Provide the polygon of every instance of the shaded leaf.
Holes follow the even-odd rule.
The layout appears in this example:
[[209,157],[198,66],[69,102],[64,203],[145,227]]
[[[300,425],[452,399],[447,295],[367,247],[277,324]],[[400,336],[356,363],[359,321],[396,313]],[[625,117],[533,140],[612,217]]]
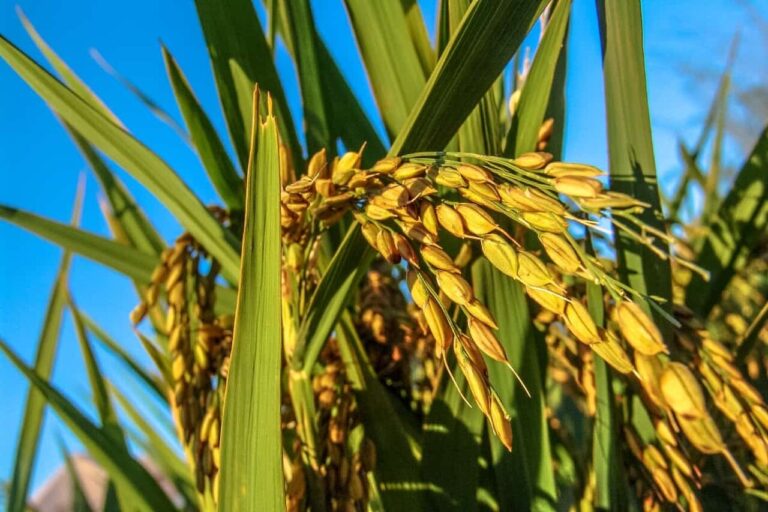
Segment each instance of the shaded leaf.
[[543,1],[512,2],[503,0],[477,0],[471,4],[459,28],[440,58],[390,150],[390,154],[400,154],[415,151],[440,150],[445,146],[483,95],[495,81],[514,54],[547,2]]
[[[603,69],[604,73],[609,162],[612,189],[626,194],[652,205],[637,217],[652,227],[664,231],[652,141],[647,96],[643,49],[641,8],[639,0],[600,0],[599,6],[601,38],[603,45]],[[622,232],[617,232],[616,244],[620,278],[635,290],[646,295],[671,299],[671,272],[669,262],[659,258],[650,250]],[[670,334],[670,325],[659,312],[640,301],[646,312],[651,313],[665,336]],[[663,242],[657,240],[657,245],[668,251]],[[670,301],[662,307],[670,309]]]
[[251,0],[196,0],[195,3],[211,61],[212,68],[231,139],[242,168],[247,168],[250,142],[251,98],[253,89],[257,81],[261,90],[269,92],[274,101],[282,138],[291,150],[294,164],[298,165],[302,160],[302,156],[280,80],[273,61],[271,49],[268,45],[255,10]]
[[768,126],[763,132],[718,210],[709,223],[703,245],[696,258],[696,264],[710,271],[710,279],[707,283],[702,277],[694,273],[686,291],[687,305],[701,316],[706,317],[713,307],[719,302],[721,295],[736,272],[743,268],[749,257],[768,227]]

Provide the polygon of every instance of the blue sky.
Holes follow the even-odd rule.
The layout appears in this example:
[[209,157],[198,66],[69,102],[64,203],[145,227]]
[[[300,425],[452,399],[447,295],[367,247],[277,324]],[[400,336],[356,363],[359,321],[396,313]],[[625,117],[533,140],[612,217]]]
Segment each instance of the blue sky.
[[[217,201],[193,152],[165,125],[160,122],[125,89],[96,64],[88,52],[94,48],[180,121],[159,50],[160,39],[172,51],[221,133],[225,131],[201,33],[192,0],[109,2],[94,0],[31,0],[18,2],[43,37],[104,100],[131,131],[168,161],[206,202]],[[755,64],[766,60],[766,42],[753,27],[754,14],[728,0],[646,0],[644,7],[648,84],[657,165],[666,189],[675,181],[679,169],[676,145],[679,138],[694,140],[714,90],[717,74],[723,68],[731,39],[738,31],[743,39],[735,71],[736,82],[742,85],[764,81],[767,70]],[[68,221],[78,176],[86,166],[56,119],[42,102],[4,63],[0,63],[0,171],[3,185],[0,189],[0,203],[22,208],[61,221]],[[62,253],[57,247],[0,221],[0,334],[27,362],[32,361],[49,291]],[[605,166],[607,161],[599,44],[593,0],[575,0],[570,39],[567,99],[568,109],[565,159]],[[136,300],[130,282],[95,264],[76,257],[71,272],[71,286],[77,304],[140,359],[148,363],[129,328],[127,314]],[[320,31],[365,109],[374,113],[374,101],[340,0],[313,0]],[[5,435],[0,436],[0,482],[10,476],[27,386],[15,369],[0,357],[0,416],[5,418]],[[85,403],[89,390],[70,318],[65,319],[53,382],[69,396]],[[60,462],[57,438],[62,436],[73,451],[79,446],[52,414],[48,414],[34,481],[38,485]],[[129,177],[120,174],[168,241],[179,233],[179,227],[164,208]],[[15,3],[0,1],[0,32],[34,57],[40,57],[14,13]],[[107,236],[108,232],[97,205],[97,184],[89,174],[82,228]],[[301,110],[293,68],[282,50],[278,52],[278,64],[294,116]],[[126,375],[107,354],[98,353],[100,364],[120,383]],[[421,1],[428,25],[434,27],[435,1]],[[744,157],[738,145],[732,142],[725,157],[735,165]],[[708,79],[694,81],[691,69],[701,71]],[[762,6],[758,12],[768,19],[768,8]],[[382,123],[375,117],[380,133]]]

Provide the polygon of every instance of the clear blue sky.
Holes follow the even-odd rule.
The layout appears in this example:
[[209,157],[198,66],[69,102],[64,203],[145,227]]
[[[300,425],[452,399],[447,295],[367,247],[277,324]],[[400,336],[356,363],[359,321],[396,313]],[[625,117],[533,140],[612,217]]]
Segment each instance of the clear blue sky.
[[[216,199],[194,154],[169,128],[157,120],[128,91],[100,69],[88,53],[96,48],[109,62],[180,120],[165,72],[159,49],[160,38],[169,47],[186,73],[197,94],[223,134],[224,127],[200,29],[192,0],[109,2],[93,0],[23,0],[18,2],[41,34],[137,136],[169,162],[207,203]],[[728,0],[646,0],[644,8],[648,81],[657,165],[665,188],[675,181],[679,169],[676,148],[678,137],[693,140],[715,87],[715,78],[697,82],[687,69],[695,69],[713,77],[723,68],[731,39],[738,30],[743,36],[736,72],[737,83],[746,84],[765,78],[765,70],[754,64],[766,60],[766,41],[751,27],[752,14]],[[0,203],[15,206],[61,221],[68,221],[78,175],[86,167],[70,140],[46,106],[4,63],[0,63]],[[62,253],[58,248],[6,223],[0,222],[0,334],[27,362],[32,361],[49,291]],[[574,0],[569,52],[566,159],[604,166],[607,160],[599,46],[593,0]],[[75,258],[71,274],[72,290],[77,304],[142,360],[148,363],[129,328],[127,314],[136,301],[129,281],[85,259]],[[313,0],[320,31],[367,111],[374,112],[373,98],[340,0]],[[4,418],[4,435],[0,436],[0,481],[9,478],[27,389],[24,379],[0,356],[0,417]],[[70,318],[65,319],[53,383],[82,404],[90,394]],[[40,484],[60,462],[57,438],[62,435],[73,451],[80,447],[53,415],[48,413],[34,483]],[[130,178],[126,178],[130,188],[168,241],[179,233],[179,227],[158,203]],[[13,1],[0,2],[0,32],[34,57],[41,57],[15,17]],[[105,236],[108,232],[97,205],[97,182],[89,175],[82,227]],[[281,51],[278,65],[286,83],[294,117],[301,111],[297,86],[291,65]],[[126,374],[107,354],[98,353],[100,363],[119,383]],[[422,1],[428,25],[434,27],[436,1]],[[733,143],[726,157],[735,165],[743,156],[738,147]]]

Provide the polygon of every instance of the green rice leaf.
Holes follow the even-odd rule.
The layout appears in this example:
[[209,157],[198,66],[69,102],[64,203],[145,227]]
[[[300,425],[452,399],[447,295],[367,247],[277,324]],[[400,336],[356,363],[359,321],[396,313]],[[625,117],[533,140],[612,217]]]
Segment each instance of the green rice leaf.
[[[664,232],[652,141],[646,86],[643,48],[641,8],[639,0],[601,0],[598,4],[600,13],[607,120],[607,127],[611,188],[652,205],[639,215],[642,221]],[[669,301],[661,307],[668,310],[671,306],[671,272],[669,263],[654,255],[650,249],[621,232],[617,232],[616,241],[620,278],[637,291],[646,295],[664,298]],[[671,327],[661,314],[641,300],[642,307],[653,316],[665,337],[669,336]],[[668,252],[667,245],[657,240],[656,245]]]
[[341,355],[347,375],[358,399],[357,403],[365,426],[365,434],[373,441],[377,451],[375,475],[379,496],[385,510],[423,510],[422,495],[423,487],[418,468],[418,460],[421,448],[411,424],[407,419],[408,411],[388,394],[368,362],[365,350],[354,328],[350,315],[346,312],[339,324],[337,335]]
[[220,261],[224,275],[233,280],[239,266],[239,259],[234,247],[236,240],[212,215],[188,187],[163,160],[61,83],[33,61],[5,38],[0,38],[0,55],[49,105],[60,116],[87,140],[120,165],[157,196],[160,200],[210,253]]
[[700,315],[706,317],[714,306],[718,303],[723,292],[732,278],[744,265],[768,227],[768,127],[766,127],[740,171],[728,194],[709,223],[706,236],[695,263],[710,272],[710,281],[706,281],[699,275],[694,273],[686,291],[686,299],[688,306]]
[[478,462],[481,452],[481,441],[485,424],[485,418],[473,401],[471,406],[462,398],[456,386],[460,386],[462,394],[471,401],[471,394],[464,378],[455,365],[453,372],[456,384],[449,379],[443,379],[442,390],[431,404],[429,413],[424,423],[422,460],[420,465],[422,477],[425,483],[425,498],[431,505],[431,510],[468,512],[477,510],[477,496],[480,470]]
[[409,114],[390,150],[390,154],[400,154],[412,151],[440,150],[447,144],[480,99],[497,79],[520,45],[546,3],[542,1],[513,2],[502,0],[477,0],[471,4],[454,36],[441,56],[420,95]]
[[149,282],[153,269],[160,262],[157,257],[137,250],[125,245],[91,233],[14,208],[0,205],[0,218],[16,225],[69,250],[106,266],[137,281]]
[[93,395],[92,397],[102,423],[102,429],[114,438],[116,442],[121,443],[127,448],[118,419],[111,402],[103,375],[94,354],[86,329],[84,322],[77,307],[70,295],[67,299],[69,308],[73,316],[77,338],[80,346]]
[[17,6],[17,13],[25,29],[32,39],[35,44],[62,79],[72,90],[93,108],[97,110],[117,124],[124,128],[121,122],[113,112],[111,112],[104,102],[94,94],[91,90],[69,67],[53,50],[40,35],[23,12],[21,8]]
[[[594,506],[602,510],[627,510],[626,497],[622,494],[623,485],[622,478],[617,409],[612,386],[612,377],[607,363],[593,353],[596,394],[596,413],[594,421],[592,448],[592,461],[596,484]],[[599,285],[588,283],[587,288],[588,311],[598,327],[604,325],[603,291]]]
[[[28,491],[37,451],[45,407],[45,398],[37,389],[31,388],[28,393],[17,447],[14,459],[14,466],[6,503],[8,512],[20,512],[25,510]],[[49,297],[42,329],[38,340],[34,366],[34,371],[46,379],[50,378],[55,360],[64,308],[66,303],[68,275],[71,259],[71,251],[65,250]],[[72,225],[78,225],[81,214],[84,191],[82,181],[76,196],[72,217]]]
[[79,476],[73,463],[73,460],[62,439],[59,439],[60,450],[65,464],[65,468],[71,484],[73,497],[72,502],[72,512],[92,512],[82,486]]
[[719,83],[697,141],[690,151],[683,142],[679,142],[680,150],[685,164],[684,173],[677,188],[669,207],[668,217],[672,220],[677,220],[679,212],[691,189],[689,185],[692,179],[703,185],[704,179],[697,162],[699,157],[703,151],[717,120],[721,116],[719,112],[725,109],[728,97],[733,63],[735,56],[734,48],[732,47],[728,62],[720,78]]
[[311,298],[299,329],[293,361],[296,368],[302,367],[307,371],[311,370],[328,336],[335,326],[343,310],[349,303],[352,293],[365,275],[374,256],[373,251],[363,251],[362,256],[359,248],[368,246],[356,224],[347,234],[334,256]]
[[109,202],[114,217],[126,237],[126,241],[135,248],[148,254],[159,255],[165,247],[165,243],[128,191],[125,186],[111,170],[93,147],[80,135],[65,124],[77,146],[97,178]]
[[[386,151],[379,137],[339,68],[319,35],[314,40],[316,56],[319,61],[320,77],[323,89],[322,97],[325,101],[324,107],[332,139],[340,138],[346,148],[359,148],[366,142],[366,150],[363,155],[363,166],[369,166],[384,155]],[[286,0],[280,0],[277,6],[277,15],[270,16],[279,26],[289,53],[296,59],[293,26],[288,20]],[[335,146],[325,148],[333,153]]]
[[427,77],[410,31],[409,22],[400,0],[345,0],[345,4],[376,100],[389,135],[397,134],[403,126],[424,87]]
[[540,349],[544,341],[537,338],[531,328],[530,315],[526,298],[520,285],[500,272],[483,259],[477,262],[473,268],[473,283],[479,299],[487,305],[499,325],[497,336],[504,347],[511,365],[519,374],[530,394],[530,399],[507,367],[494,361],[488,361],[490,379],[512,419],[513,439],[513,450],[510,454],[495,437],[491,436],[491,454],[496,483],[496,494],[501,510],[554,510],[557,502],[557,492],[552,464],[553,456],[550,445],[549,434],[545,413],[546,405],[544,385],[545,353]]
[[116,80],[141,102],[157,118],[173,130],[186,144],[191,145],[190,136],[168,112],[137,85],[110,65],[102,55],[95,49],[91,49],[91,56],[104,71]]
[[[499,104],[502,100],[495,87],[491,87],[482,97],[478,106],[474,108],[459,129],[456,138],[460,151],[494,155],[498,155],[500,144],[498,131],[499,125],[498,118]],[[441,35],[446,39],[450,38],[458,29],[471,2],[467,0],[449,0],[441,3],[440,19],[441,23]],[[439,48],[444,51],[444,45]]]
[[[163,241],[120,180],[111,171],[95,150],[69,124],[64,124],[99,181],[111,205],[116,217],[132,244],[139,249],[159,254],[164,247]],[[109,118],[118,125],[123,126],[119,119],[109,110],[101,99],[94,93],[88,87],[47,44],[24,15],[19,7],[18,14],[25,28],[35,43],[66,85],[91,106]]]
[[294,58],[296,62],[303,102],[306,138],[308,151],[311,156],[323,147],[334,153],[335,145],[331,131],[327,105],[329,102],[324,99],[323,76],[325,69],[321,66],[317,46],[317,35],[311,7],[309,0],[291,0],[283,3],[287,20],[291,27],[290,34],[293,38]]
[[[167,417],[152,417],[153,423],[149,421],[149,417],[138,410],[134,404],[134,400],[129,399],[113,382],[107,382],[110,392],[116,399],[120,407],[139,430],[144,437],[142,441],[145,445],[147,451],[153,455],[153,460],[162,470],[169,479],[184,496],[188,503],[198,503],[198,497],[193,474],[190,465],[183,460],[173,446],[168,444],[158,433],[157,422],[168,422]],[[172,424],[168,427],[173,429]]]
[[[92,399],[100,418],[102,432],[111,437],[114,443],[127,451],[126,439],[116,413],[113,407],[107,388],[105,380],[92,349],[84,323],[79,311],[70,295],[67,299],[69,308],[73,316],[76,334],[81,350],[92,392]],[[117,484],[110,480],[107,494],[115,493],[116,502],[120,504],[120,509],[124,510],[130,507],[130,490],[124,488],[124,484]]]
[[55,411],[65,424],[77,437],[94,458],[117,484],[124,485],[129,494],[130,501],[137,510],[152,511],[170,511],[176,509],[154,479],[130,454],[127,450],[85,416],[55,388],[48,384],[34,369],[27,366],[4,342],[0,341],[0,349]]
[[[159,264],[159,257],[142,252],[124,244],[11,207],[0,205],[0,219],[10,222],[64,248],[121,273],[135,281],[149,283],[154,268]],[[235,302],[235,291],[229,287],[217,286],[217,306],[226,311],[233,311]]]
[[163,46],[162,51],[168,76],[173,88],[178,105],[186,124],[193,144],[213,186],[229,208],[235,211],[241,211],[243,207],[243,182],[228,155],[225,148],[209,118],[199,103],[183,72],[167,48]]
[[83,312],[79,310],[79,316],[86,329],[94,335],[101,345],[116,357],[126,366],[130,369],[132,373],[150,389],[161,402],[167,402],[168,398],[164,389],[158,378],[152,375],[146,370],[121,346],[92,319]]
[[424,72],[427,77],[434,67],[436,60],[435,52],[429,40],[429,36],[419,3],[415,0],[400,0],[404,12],[406,17],[409,32]]
[[562,54],[569,21],[571,0],[561,0],[556,3],[540,44],[537,49],[529,74],[525,81],[507,140],[506,154],[513,156],[536,150],[539,129],[545,119],[545,115],[550,99],[556,71]]
[[280,415],[281,333],[281,269],[280,184],[278,133],[275,119],[270,112],[263,123],[259,120],[257,104],[258,95],[254,93],[254,128],[251,158],[247,174],[245,216],[239,291],[235,316],[232,353],[223,412],[221,460],[218,507],[220,511],[278,511],[284,508]]
[[232,142],[242,168],[247,168],[250,142],[251,98],[253,89],[257,81],[261,90],[270,93],[275,103],[277,119],[283,141],[289,146],[294,164],[298,165],[303,159],[280,79],[277,73],[271,52],[251,0],[196,0],[195,3],[208,50],[220,100]]

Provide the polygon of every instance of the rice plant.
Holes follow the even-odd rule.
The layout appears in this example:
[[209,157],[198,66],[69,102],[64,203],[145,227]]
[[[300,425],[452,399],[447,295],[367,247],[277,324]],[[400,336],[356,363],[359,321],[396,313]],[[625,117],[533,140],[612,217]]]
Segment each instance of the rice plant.
[[[391,146],[382,143],[316,29],[309,0],[270,0],[265,31],[250,0],[195,0],[230,141],[217,131],[167,47],[162,52],[184,129],[222,202],[205,206],[177,172],[139,140],[50,48],[25,18],[21,19],[57,76],[0,37],[0,56],[58,114],[108,199],[102,208],[111,239],[77,228],[82,199],[78,199],[70,226],[2,205],[1,218],[65,248],[32,367],[27,365],[2,341],[0,348],[31,384],[7,499],[9,511],[25,511],[44,408],[52,408],[110,477],[105,510],[668,510],[762,509],[768,496],[768,422],[765,331],[768,130],[764,132],[724,199],[713,193],[719,171],[699,169],[700,148],[686,149],[686,175],[676,197],[662,198],[657,183],[647,100],[639,0],[600,0],[600,17],[610,164],[605,171],[587,163],[562,161],[566,37],[572,1],[441,0],[435,46],[431,43],[417,4],[407,0],[344,1]],[[136,286],[136,307],[125,315],[155,366],[145,369],[73,302],[66,277],[74,253],[126,275]],[[98,416],[94,421],[49,383],[63,310],[72,312]],[[128,395],[102,372],[93,353],[93,339],[117,356],[166,408],[167,419],[144,417]],[[184,228],[173,241],[163,240],[106,160],[123,168],[162,203]],[[302,125],[293,125],[272,52],[279,36],[298,70],[304,115]],[[508,88],[501,77],[537,24],[541,33],[535,56]],[[701,185],[709,198],[698,219],[682,223],[678,214],[692,181]],[[169,495],[139,459],[148,456],[175,490]],[[157,432],[159,422],[170,421],[178,442],[170,445]],[[713,104],[713,120],[724,107],[723,92]]]

